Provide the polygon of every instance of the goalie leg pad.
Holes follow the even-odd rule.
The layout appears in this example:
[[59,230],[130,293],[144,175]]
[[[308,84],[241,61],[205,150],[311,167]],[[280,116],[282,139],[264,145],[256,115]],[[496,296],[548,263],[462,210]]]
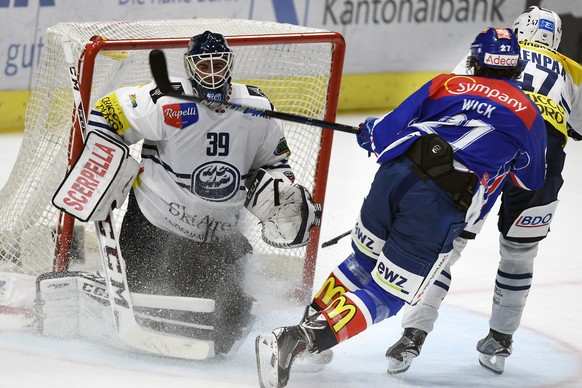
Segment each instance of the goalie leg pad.
[[40,275],[37,279],[36,284],[37,296],[35,300],[35,309],[38,331],[45,335],[64,338],[81,337],[114,343],[116,336],[104,279],[100,276],[84,272],[66,272],[58,273],[52,272]]
[[308,190],[301,185],[290,182],[282,173],[280,177],[272,174],[263,169],[259,169],[250,180],[250,184],[245,203],[245,207],[262,222],[262,238],[267,244],[281,248],[294,248],[304,246],[309,242],[311,228],[320,225],[322,210],[321,205],[314,203]]
[[82,152],[74,166],[66,177],[53,197],[53,204],[58,208],[84,222],[105,220],[111,208],[120,208],[125,200],[139,169],[139,163],[130,156],[128,146],[122,142],[100,132],[91,131],[88,135]]
[[251,330],[256,318],[255,313],[256,303],[254,298],[244,293],[237,295],[234,299],[219,301],[217,303],[217,310],[215,318],[215,332],[214,336],[215,344],[215,351],[218,353],[231,355],[236,353],[244,341]]
[[[104,277],[84,272],[70,272],[56,273],[52,272],[40,275],[37,279],[37,296],[35,302],[36,321],[39,332],[44,335],[62,338],[84,338],[116,347],[123,348],[116,331]],[[250,316],[250,309],[244,298],[242,303],[237,303],[224,310],[222,314],[215,312],[215,301],[211,299],[141,294],[131,294],[136,318],[140,325],[156,331],[169,333],[173,335],[207,341],[211,347],[216,347],[217,351],[211,350],[209,357],[213,357],[220,348],[225,354],[237,340],[245,337],[241,333],[245,330],[249,330],[254,317]],[[241,315],[237,310],[244,311],[244,319],[236,321]],[[237,336],[226,336],[233,333]]]

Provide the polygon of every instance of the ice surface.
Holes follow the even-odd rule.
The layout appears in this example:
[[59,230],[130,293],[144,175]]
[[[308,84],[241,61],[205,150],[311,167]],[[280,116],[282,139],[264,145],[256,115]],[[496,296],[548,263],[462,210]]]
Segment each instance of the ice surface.
[[[582,161],[582,144],[571,141],[566,148],[568,155],[565,172],[565,182],[550,236],[540,246],[532,287],[521,327],[514,337],[514,354],[507,360],[505,373],[498,376],[479,366],[474,344],[488,332],[488,317],[498,256],[496,213],[494,209],[481,235],[467,246],[462,259],[453,267],[453,283],[434,330],[428,337],[421,355],[404,375],[390,376],[386,374],[385,350],[401,335],[400,314],[335,347],[335,359],[324,371],[314,374],[292,373],[288,387],[346,388],[371,387],[582,387],[582,266],[579,249],[580,219],[579,194],[582,190],[582,174],[578,171]],[[276,304],[277,283],[257,280],[253,290],[260,302],[259,314],[253,331],[233,358],[198,362],[168,359],[123,351],[81,340],[63,340],[41,337],[28,330],[22,317],[0,315],[0,388],[82,388],[103,387],[138,388],[258,387],[254,351],[254,335],[284,325],[297,323],[303,309],[290,303]],[[375,163],[357,145],[352,134],[335,133],[321,235],[321,243],[350,229],[376,169]],[[346,237],[336,245],[320,250],[315,283],[317,288],[331,268],[350,253],[349,241]],[[14,162],[21,139],[20,135],[1,135],[0,140],[3,150],[0,154],[0,187],[4,184]],[[338,122],[356,126],[367,114],[339,117]]]

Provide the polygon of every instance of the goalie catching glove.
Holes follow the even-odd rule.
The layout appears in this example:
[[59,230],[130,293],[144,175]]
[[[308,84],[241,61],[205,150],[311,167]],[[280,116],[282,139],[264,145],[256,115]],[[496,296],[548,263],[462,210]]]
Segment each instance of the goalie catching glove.
[[245,203],[245,207],[262,222],[262,239],[269,245],[280,248],[293,248],[305,246],[309,242],[311,227],[320,225],[322,210],[321,205],[313,202],[311,195],[306,188],[298,184],[292,183],[282,174],[275,176],[263,169],[259,169],[249,180],[247,197]]

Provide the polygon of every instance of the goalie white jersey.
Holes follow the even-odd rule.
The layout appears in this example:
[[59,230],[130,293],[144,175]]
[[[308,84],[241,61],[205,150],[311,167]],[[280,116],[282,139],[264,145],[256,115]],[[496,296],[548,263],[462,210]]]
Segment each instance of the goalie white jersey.
[[[259,168],[276,169],[293,178],[287,159],[290,153],[279,120],[261,118],[231,110],[211,110],[196,103],[162,95],[153,82],[140,87],[126,87],[118,89],[98,101],[89,115],[88,130],[98,130],[117,135],[130,145],[143,140],[141,167],[133,187],[140,209],[152,224],[162,229],[199,242],[211,242],[237,229],[240,211],[244,204],[246,192],[244,181],[250,172]],[[265,109],[272,109],[270,102],[258,88],[240,84],[232,84],[227,102]],[[172,84],[176,90],[188,95],[194,94],[189,79],[173,78]]]

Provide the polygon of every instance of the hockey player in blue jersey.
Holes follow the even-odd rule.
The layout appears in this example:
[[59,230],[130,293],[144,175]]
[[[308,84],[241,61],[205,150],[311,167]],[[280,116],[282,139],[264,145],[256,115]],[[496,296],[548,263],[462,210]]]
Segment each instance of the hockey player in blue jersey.
[[[546,156],[547,166],[546,179],[543,187],[535,191],[525,191],[509,183],[504,185],[498,221],[500,252],[500,259],[495,281],[489,333],[477,343],[480,365],[496,373],[503,373],[506,359],[512,352],[513,335],[519,327],[533,277],[534,260],[537,254],[539,242],[547,236],[558,202],[558,194],[564,181],[562,175],[566,155],[563,149],[569,136],[580,141],[582,130],[582,66],[556,51],[560,43],[562,31],[560,18],[555,12],[533,5],[515,19],[512,27],[519,40],[521,58],[527,62],[518,81],[519,86],[537,104],[546,123],[548,144]],[[388,372],[392,374],[406,372],[414,359],[419,355],[427,334],[431,332],[438,317],[438,310],[449,289],[452,278],[451,269],[447,266],[428,291],[422,302],[405,309],[402,324],[404,331],[402,337],[387,350]],[[455,243],[449,266],[458,260],[471,235],[463,234]],[[468,74],[464,58],[452,72],[458,74]]]
[[545,166],[546,130],[538,109],[512,80],[520,74],[519,47],[514,33],[509,29],[488,28],[479,34],[471,46],[471,64],[475,74],[470,76],[439,75],[414,93],[392,112],[378,119],[365,120],[357,142],[366,150],[378,154],[379,168],[352,232],[353,253],[333,270],[306,310],[302,321],[296,326],[282,327],[256,338],[257,365],[261,387],[282,387],[287,384],[292,363],[296,356],[303,352],[320,353],[362,332],[370,326],[396,314],[407,303],[417,303],[448,261],[453,242],[463,230],[472,228],[480,222],[491,208],[507,178],[524,190],[538,190],[544,182]]

